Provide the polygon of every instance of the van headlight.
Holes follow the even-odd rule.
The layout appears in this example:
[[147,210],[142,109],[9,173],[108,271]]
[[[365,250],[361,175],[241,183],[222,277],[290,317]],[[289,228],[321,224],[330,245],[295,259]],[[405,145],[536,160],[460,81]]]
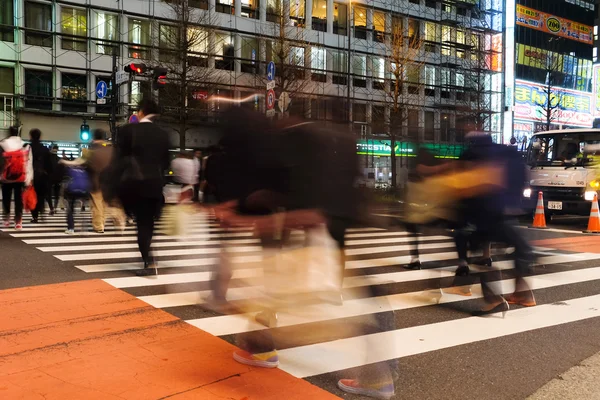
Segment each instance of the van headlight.
[[590,186],[594,189],[599,189],[600,187],[600,181],[594,180],[590,182]]
[[584,195],[584,199],[587,201],[593,201],[595,196],[598,193],[595,191],[586,191]]
[[531,188],[526,188],[528,189],[524,189],[523,193],[523,197],[528,198],[530,198],[532,193],[532,192]]

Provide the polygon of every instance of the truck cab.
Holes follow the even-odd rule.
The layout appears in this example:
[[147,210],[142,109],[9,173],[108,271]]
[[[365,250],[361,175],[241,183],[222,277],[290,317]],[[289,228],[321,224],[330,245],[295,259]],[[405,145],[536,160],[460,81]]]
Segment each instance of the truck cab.
[[547,215],[561,214],[578,215],[588,216],[590,212],[591,204],[600,187],[600,178],[597,167],[600,160],[600,129],[574,129],[570,130],[547,131],[535,134],[531,139],[527,153],[527,163],[530,169],[530,183],[523,193],[524,201],[534,206],[539,192],[543,193],[545,211]]

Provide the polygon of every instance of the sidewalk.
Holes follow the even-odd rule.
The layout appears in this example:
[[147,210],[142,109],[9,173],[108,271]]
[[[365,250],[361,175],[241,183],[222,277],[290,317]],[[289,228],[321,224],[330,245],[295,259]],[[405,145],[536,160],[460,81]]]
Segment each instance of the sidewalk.
[[13,289],[0,291],[0,397],[8,399],[24,398],[32,399],[205,399],[263,400],[272,399],[336,399],[337,397],[301,379],[296,378],[278,369],[269,370],[245,366],[234,361],[232,357],[234,346],[186,323],[161,310],[156,309],[100,280],[74,282]]
[[549,400],[553,399],[570,400],[578,400],[582,399],[591,400],[595,400],[600,399],[600,367],[600,353],[599,353],[583,361],[549,382],[528,398],[528,400]]

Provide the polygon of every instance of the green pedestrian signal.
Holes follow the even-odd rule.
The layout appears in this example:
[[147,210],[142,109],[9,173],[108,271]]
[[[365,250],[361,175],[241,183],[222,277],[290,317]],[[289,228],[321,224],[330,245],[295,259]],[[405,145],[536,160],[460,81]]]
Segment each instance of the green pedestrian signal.
[[88,125],[84,123],[84,124],[81,125],[80,130],[80,137],[81,141],[85,142],[89,141],[90,137],[90,130]]

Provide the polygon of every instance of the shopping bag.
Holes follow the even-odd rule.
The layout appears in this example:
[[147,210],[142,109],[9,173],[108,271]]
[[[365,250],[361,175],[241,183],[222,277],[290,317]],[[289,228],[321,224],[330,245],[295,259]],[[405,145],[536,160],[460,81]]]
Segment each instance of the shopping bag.
[[27,211],[35,210],[35,209],[37,205],[37,196],[33,186],[28,186],[24,191],[22,195],[23,205],[24,209]]
[[183,236],[187,234],[188,230],[188,220],[190,216],[192,211],[189,206],[180,204],[173,207],[173,211],[170,217],[167,221],[166,234],[170,236]]

